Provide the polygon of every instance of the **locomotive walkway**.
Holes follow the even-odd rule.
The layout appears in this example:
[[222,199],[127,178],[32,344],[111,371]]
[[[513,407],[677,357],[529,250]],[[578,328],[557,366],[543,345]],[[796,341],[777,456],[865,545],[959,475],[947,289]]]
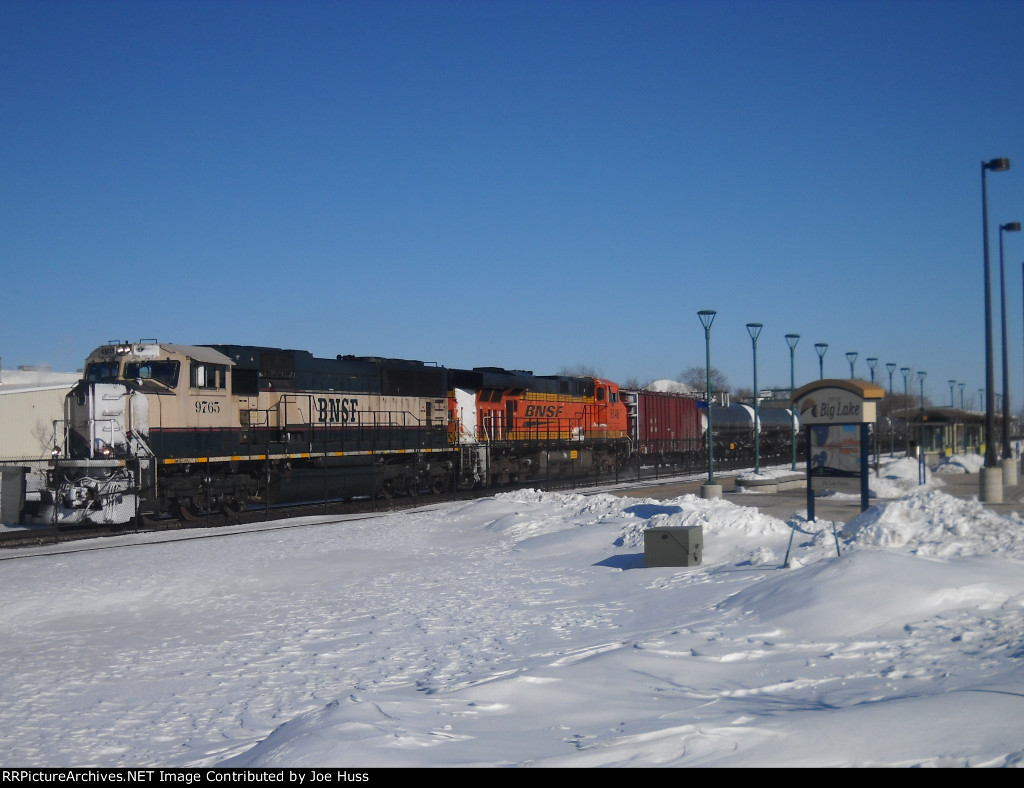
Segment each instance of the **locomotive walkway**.
[[[768,493],[752,492],[735,484],[735,475],[716,475],[716,480],[723,488],[722,498],[738,505],[751,506],[785,521],[797,512],[807,512],[807,493],[804,487]],[[609,492],[614,495],[667,499],[690,493],[699,496],[703,480],[634,485],[627,490],[620,488]],[[815,498],[815,514],[817,519],[847,523],[861,513],[861,502],[859,496],[838,497],[828,496]],[[936,474],[933,478],[939,479],[943,484],[934,488],[958,498],[968,499],[980,497],[980,476],[976,473],[959,474]],[[1024,518],[1024,481],[1014,486],[1003,486],[1003,503],[985,503],[985,507],[1004,516],[1016,513]],[[872,499],[869,503],[883,502],[887,499]]]

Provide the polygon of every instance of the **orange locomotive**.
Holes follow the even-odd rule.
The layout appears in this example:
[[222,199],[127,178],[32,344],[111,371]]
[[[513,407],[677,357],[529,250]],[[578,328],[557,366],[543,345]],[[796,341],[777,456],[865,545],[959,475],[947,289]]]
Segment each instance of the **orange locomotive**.
[[571,376],[534,376],[532,372],[486,367],[450,371],[450,436],[459,446],[462,459],[462,476],[481,486],[613,470],[630,455],[626,408],[620,398],[618,384],[603,379]]

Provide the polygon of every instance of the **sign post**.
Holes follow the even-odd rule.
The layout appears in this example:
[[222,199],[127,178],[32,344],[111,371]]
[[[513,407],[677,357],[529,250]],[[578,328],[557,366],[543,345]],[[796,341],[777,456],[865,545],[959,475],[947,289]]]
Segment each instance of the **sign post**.
[[793,404],[805,433],[807,449],[807,485],[808,519],[813,521],[815,491],[827,491],[860,493],[862,511],[868,508],[869,488],[870,425],[876,422],[877,401],[884,397],[884,390],[875,384],[857,380],[823,379],[805,386],[793,393]]

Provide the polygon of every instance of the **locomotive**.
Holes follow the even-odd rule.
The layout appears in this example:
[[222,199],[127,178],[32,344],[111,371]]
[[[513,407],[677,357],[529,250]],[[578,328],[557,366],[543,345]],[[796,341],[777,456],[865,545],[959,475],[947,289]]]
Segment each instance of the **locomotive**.
[[[456,369],[411,360],[345,355],[320,359],[305,351],[241,345],[182,345],[146,340],[104,344],[87,356],[83,377],[66,396],[64,420],[55,426],[53,455],[36,519],[46,522],[122,525],[137,519],[190,518],[209,512],[237,512],[252,505],[433,493],[610,473],[651,459],[674,464],[696,464],[706,450],[706,419],[696,396],[622,389],[612,381],[594,377],[538,374],[495,367]],[[752,435],[753,424],[729,426],[717,405],[712,419],[717,437],[736,449]],[[787,443],[792,425],[789,415],[784,432]]]
[[340,355],[333,359],[316,358],[306,351],[236,345],[179,345],[150,341],[105,344],[88,355],[83,378],[66,397],[64,421],[55,432],[54,456],[40,504],[39,520],[57,522],[89,522],[119,525],[137,518],[192,517],[209,511],[237,511],[256,502],[270,504],[362,496],[385,497],[425,489],[436,492],[617,468],[629,454],[625,411],[616,383],[596,378],[536,375],[497,368],[450,369],[417,361]]

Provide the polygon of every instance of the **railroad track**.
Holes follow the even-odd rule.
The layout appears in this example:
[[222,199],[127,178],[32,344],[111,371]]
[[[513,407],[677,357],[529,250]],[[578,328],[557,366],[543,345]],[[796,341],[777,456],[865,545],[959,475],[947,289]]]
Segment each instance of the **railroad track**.
[[[14,548],[57,544],[130,534],[198,530],[312,516],[361,515],[382,514],[416,508],[423,505],[471,500],[517,489],[537,489],[548,491],[576,490],[609,484],[631,483],[648,484],[654,481],[689,476],[700,470],[691,467],[657,468],[646,467],[595,477],[568,477],[560,479],[535,479],[508,486],[434,494],[426,492],[389,498],[324,501],[268,507],[253,507],[241,512],[207,512],[185,519],[162,519],[138,518],[138,522],[119,526],[58,524],[32,526],[21,529],[0,532],[0,550]],[[745,462],[734,463],[724,462],[715,466],[724,471],[734,467],[745,467]]]

